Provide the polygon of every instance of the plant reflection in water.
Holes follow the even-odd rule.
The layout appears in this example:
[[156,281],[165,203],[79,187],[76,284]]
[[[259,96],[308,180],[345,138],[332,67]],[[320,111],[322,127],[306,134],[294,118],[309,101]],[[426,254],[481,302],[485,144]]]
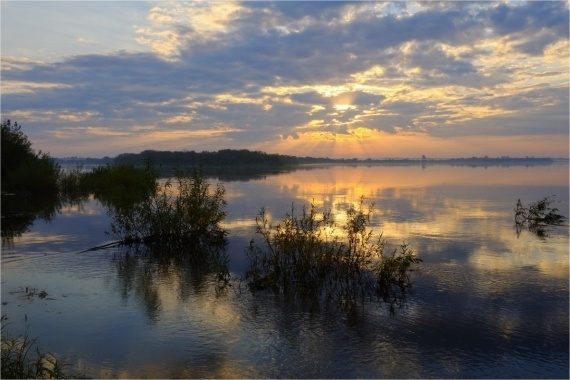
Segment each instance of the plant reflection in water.
[[252,239],[246,253],[250,261],[250,268],[245,275],[250,280],[248,285],[252,291],[270,289],[285,296],[299,296],[338,302],[344,306],[351,305],[355,302],[376,299],[386,302],[390,307],[390,311],[394,314],[396,305],[402,306],[411,287],[410,273],[415,265],[423,261],[416,257],[414,251],[405,243],[390,254],[385,252],[387,242],[383,239],[381,234],[376,238],[370,226],[370,218],[374,204],[365,209],[363,196],[359,208],[350,207],[347,211],[347,221],[340,229],[331,216],[331,212],[324,212],[319,218],[313,201],[308,211],[304,206],[300,216],[295,215],[294,205],[282,222],[272,224],[263,208],[256,219],[257,226],[256,233],[261,236],[261,242],[265,249]]
[[228,277],[220,275],[222,267],[226,272],[228,259],[224,249],[201,251],[199,247],[177,248],[176,252],[169,251],[169,248],[153,247],[139,245],[130,247],[126,246],[119,247],[113,257],[113,261],[117,276],[117,289],[126,302],[133,293],[143,306],[150,321],[158,321],[162,304],[160,286],[165,284],[176,289],[176,298],[181,302],[187,301],[191,294],[203,293],[209,287],[214,286],[217,292],[221,292],[228,284]]

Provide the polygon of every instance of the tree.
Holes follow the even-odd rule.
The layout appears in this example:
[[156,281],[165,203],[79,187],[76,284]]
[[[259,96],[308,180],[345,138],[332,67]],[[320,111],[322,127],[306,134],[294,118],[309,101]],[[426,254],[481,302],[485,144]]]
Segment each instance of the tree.
[[31,148],[32,144],[26,135],[22,132],[21,127],[17,122],[11,123],[11,121],[5,119],[1,125],[1,178],[3,191],[56,191],[60,172],[60,166],[47,154],[40,151],[37,153]]

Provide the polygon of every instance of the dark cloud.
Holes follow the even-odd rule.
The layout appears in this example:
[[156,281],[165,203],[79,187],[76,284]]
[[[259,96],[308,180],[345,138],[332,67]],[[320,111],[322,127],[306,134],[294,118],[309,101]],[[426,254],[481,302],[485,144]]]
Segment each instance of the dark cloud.
[[542,29],[547,29],[555,31],[560,38],[568,38],[568,6],[566,2],[560,1],[529,1],[521,3],[523,5],[501,3],[492,8],[488,12],[488,17],[494,30],[502,35],[506,35],[519,32],[532,33]]
[[497,34],[507,36],[513,40],[521,40],[523,41],[515,45],[521,52],[534,55],[542,54],[545,48],[549,45],[559,40],[569,38],[569,29],[570,25],[568,3],[563,1],[531,1],[518,5],[508,5],[504,3],[499,4],[488,11],[488,17],[490,25]]
[[[518,90],[515,95],[500,93],[501,87],[516,80],[516,67],[506,65],[491,70],[476,63],[479,57],[492,57],[493,51],[473,46],[497,37],[506,38],[518,52],[535,57],[541,56],[547,47],[561,40],[568,40],[568,3],[559,1],[509,3],[463,2],[381,3],[365,2],[244,2],[227,23],[227,29],[212,36],[202,36],[196,26],[174,23],[169,31],[180,43],[174,56],[166,57],[157,53],[139,53],[121,52],[72,56],[53,63],[14,63],[1,73],[4,83],[33,83],[38,85],[30,91],[18,93],[2,91],[3,114],[14,112],[57,115],[90,112],[83,123],[95,122],[115,128],[126,128],[133,125],[156,125],[175,115],[191,115],[183,125],[187,129],[207,128],[211,125],[232,125],[235,131],[228,135],[237,141],[269,140],[278,136],[298,136],[296,128],[317,117],[326,123],[320,129],[347,133],[347,124],[356,122],[359,115],[369,128],[390,132],[398,128],[423,131],[418,119],[444,125],[453,116],[435,107],[442,100],[434,98],[413,100],[413,91],[436,87],[456,86],[482,91],[479,95],[457,95],[446,107],[477,105],[515,111],[532,119],[544,115],[546,128],[536,129],[518,115],[505,115],[485,125],[505,125],[491,128],[494,133],[534,133],[539,130],[551,133],[567,133],[568,86],[557,89],[543,87],[527,91]],[[270,88],[284,87],[338,86],[348,88],[342,93],[328,97],[317,91],[274,93]],[[450,135],[491,131],[472,121],[468,127],[444,130]],[[382,70],[357,84],[355,77],[375,67]],[[333,105],[354,105],[358,109],[335,110]],[[171,123],[162,128],[180,128],[181,123]],[[516,120],[527,127],[517,127],[507,120]],[[392,87],[392,96],[384,89]],[[313,109],[317,104],[322,110]]]
[[406,58],[408,59],[407,63],[412,67],[417,67],[428,72],[430,71],[434,71],[447,77],[452,77],[476,73],[477,71],[473,64],[468,60],[450,54],[443,50],[441,46],[436,44],[423,42],[414,46],[414,51],[407,55]]
[[296,102],[306,104],[321,105],[330,104],[330,102],[322,95],[315,91],[309,91],[303,93],[295,94],[291,95],[291,99]]

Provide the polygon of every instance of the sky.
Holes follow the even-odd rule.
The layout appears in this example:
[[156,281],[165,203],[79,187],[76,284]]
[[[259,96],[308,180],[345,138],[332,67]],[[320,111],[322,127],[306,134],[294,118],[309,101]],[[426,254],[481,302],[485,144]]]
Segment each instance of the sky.
[[519,1],[501,2],[431,1],[427,2],[253,1],[237,2],[205,1],[148,2],[138,1],[2,1],[1,6],[1,118],[19,122],[35,148],[56,157],[102,157],[146,150],[215,151],[228,148],[258,150],[271,153],[338,158],[358,158],[510,156],[569,157],[569,1]]

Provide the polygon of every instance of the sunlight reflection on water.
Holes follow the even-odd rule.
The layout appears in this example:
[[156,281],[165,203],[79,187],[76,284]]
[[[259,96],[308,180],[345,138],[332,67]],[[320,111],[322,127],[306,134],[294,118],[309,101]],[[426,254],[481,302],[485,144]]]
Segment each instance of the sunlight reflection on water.
[[[92,377],[216,377],[220,378],[299,377],[371,378],[434,377],[568,377],[568,226],[554,229],[545,241],[525,231],[518,238],[513,228],[513,209],[518,197],[527,202],[555,193],[561,213],[568,216],[568,165],[544,167],[476,168],[434,167],[336,167],[305,170],[244,182],[227,182],[228,217],[224,225],[230,229],[230,267],[234,277],[233,286],[220,291],[212,281],[198,279],[193,272],[174,264],[167,265],[118,250],[76,253],[113,238],[105,234],[109,224],[104,208],[93,199],[83,209],[70,207],[48,224],[37,220],[27,234],[2,243],[2,309],[9,318],[14,334],[22,333],[29,323],[29,336],[38,337],[41,347],[69,358],[76,369]],[[262,292],[251,295],[242,279],[248,264],[243,251],[254,234],[254,218],[264,205],[277,221],[295,204],[297,210],[314,200],[317,205],[331,210],[341,224],[348,205],[358,203],[361,195],[376,204],[372,223],[393,246],[407,240],[424,261],[414,279],[414,291],[403,308],[390,315],[387,306],[369,302],[342,313],[336,306]],[[24,288],[47,290],[49,300],[27,296]]]

